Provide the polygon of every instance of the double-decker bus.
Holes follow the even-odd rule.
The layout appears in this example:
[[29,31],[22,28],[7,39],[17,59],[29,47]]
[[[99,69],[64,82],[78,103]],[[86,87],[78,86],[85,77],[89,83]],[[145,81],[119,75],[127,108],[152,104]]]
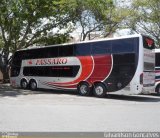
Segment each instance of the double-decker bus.
[[160,49],[155,49],[154,53],[155,51],[155,71],[156,75],[155,80],[156,81],[155,86],[155,92],[156,90],[157,94],[160,94]]
[[154,48],[154,42],[151,38],[137,34],[138,35],[125,36],[127,37],[114,38],[92,41],[58,45],[41,47],[39,48],[23,49],[16,52],[13,57],[11,68],[11,76],[10,81],[11,85],[16,87],[20,87],[24,89],[28,88],[32,90],[36,90],[37,88],[52,89],[74,90],[78,90],[79,94],[83,96],[87,96],[93,93],[97,97],[103,97],[107,93],[132,94],[137,94],[145,92],[153,92],[155,83],[155,55],[152,51]]

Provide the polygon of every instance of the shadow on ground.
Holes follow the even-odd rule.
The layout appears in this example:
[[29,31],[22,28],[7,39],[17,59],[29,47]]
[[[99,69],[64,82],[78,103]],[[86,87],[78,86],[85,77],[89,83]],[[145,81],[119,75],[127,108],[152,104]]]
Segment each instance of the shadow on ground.
[[[64,95],[63,94],[79,96],[79,97],[81,96],[76,94],[78,93],[74,91],[66,91],[58,90],[42,89],[36,91],[26,90],[25,90],[14,88],[13,88],[8,84],[0,84],[0,97],[4,97],[8,96],[13,97],[17,97],[21,95],[28,95],[45,94],[57,94],[62,95],[60,94]],[[160,102],[160,95],[153,94],[147,95],[137,95],[131,96],[121,95],[109,94],[107,95],[103,98],[101,99],[108,99],[119,100],[128,101],[145,102]],[[91,98],[95,99],[97,97],[92,96]],[[87,98],[86,96],[85,98]]]
[[34,95],[39,94],[64,94],[77,95],[75,94],[77,93],[68,91],[56,90],[44,89],[40,89],[36,91],[27,90],[27,89],[25,90],[17,88],[14,88],[12,87],[8,84],[0,84],[0,97],[10,96],[11,97],[16,97],[20,95],[29,95],[33,94],[31,95],[36,94]]
[[141,95],[129,95],[131,96],[124,95],[120,95],[110,94],[106,97],[109,99],[119,100],[128,101],[143,102],[160,102],[160,96],[155,94]]

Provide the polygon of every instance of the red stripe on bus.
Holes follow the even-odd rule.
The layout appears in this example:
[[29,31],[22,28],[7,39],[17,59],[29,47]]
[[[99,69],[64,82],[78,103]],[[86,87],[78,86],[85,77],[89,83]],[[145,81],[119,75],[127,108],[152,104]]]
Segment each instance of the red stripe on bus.
[[77,87],[77,85],[67,86],[63,86],[59,84],[60,85],[54,85],[53,83],[49,82],[44,82],[41,84],[51,87],[56,87],[62,89],[76,89]]
[[156,70],[155,73],[160,73],[160,70]]
[[[69,88],[75,88],[76,86],[79,82],[84,80],[90,82],[88,83],[93,83],[97,81],[102,81],[106,79],[111,71],[113,63],[112,62],[112,56],[110,55],[102,55],[98,56],[99,55],[93,57],[93,60],[91,56],[84,57],[78,57],[81,63],[82,70],[81,74],[79,78],[73,81],[69,82],[62,83],[58,83],[48,82],[47,84],[56,86]],[[94,63],[93,61],[94,58]],[[94,69],[93,67],[94,65]]]
[[88,80],[88,81],[92,83],[93,82],[98,81],[102,81],[108,77],[110,72],[111,72],[113,62],[112,64],[112,56],[110,55],[99,55],[101,56],[96,56],[92,57],[94,58],[95,67],[94,65],[94,70],[92,74]]

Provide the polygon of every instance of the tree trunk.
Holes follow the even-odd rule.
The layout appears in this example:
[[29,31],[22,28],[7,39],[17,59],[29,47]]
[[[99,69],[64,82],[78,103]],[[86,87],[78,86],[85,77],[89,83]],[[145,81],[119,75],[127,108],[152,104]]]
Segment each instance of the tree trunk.
[[2,67],[1,70],[1,71],[3,75],[3,83],[8,83],[9,81],[9,70],[7,65],[6,65]]
[[0,55],[0,71],[2,72],[3,76],[3,83],[5,83],[9,82],[9,74],[8,61],[8,56],[3,56],[1,53]]

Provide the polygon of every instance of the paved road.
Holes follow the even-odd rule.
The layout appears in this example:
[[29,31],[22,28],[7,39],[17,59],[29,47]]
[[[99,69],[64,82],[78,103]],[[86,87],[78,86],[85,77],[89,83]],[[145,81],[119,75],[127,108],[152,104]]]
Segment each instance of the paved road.
[[72,92],[42,91],[33,92],[27,90],[13,89],[6,85],[0,85],[0,131],[23,131],[27,132],[32,131],[41,132],[39,131],[47,132],[54,131],[58,132],[79,131],[102,131],[100,132],[109,131],[160,131],[160,97],[153,95],[146,96],[142,95],[136,96],[117,96],[111,95],[108,97],[101,99],[93,97],[82,97],[77,95]]

